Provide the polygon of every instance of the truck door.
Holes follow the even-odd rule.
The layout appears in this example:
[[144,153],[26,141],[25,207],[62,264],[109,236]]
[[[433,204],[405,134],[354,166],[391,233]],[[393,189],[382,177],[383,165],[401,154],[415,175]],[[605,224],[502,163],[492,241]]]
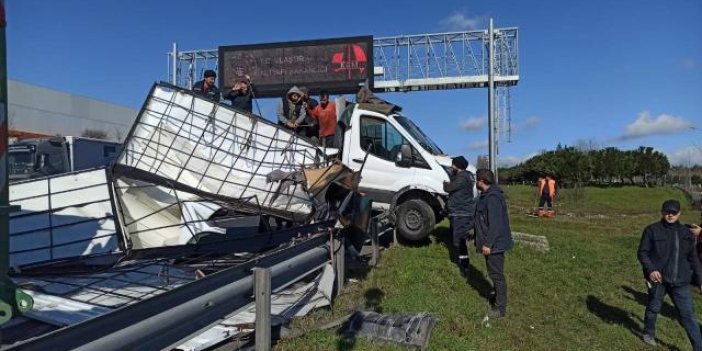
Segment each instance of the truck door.
[[373,201],[390,204],[394,193],[405,185],[410,184],[415,172],[414,168],[408,167],[397,167],[395,161],[402,145],[410,145],[403,135],[385,119],[361,114],[358,128],[355,128],[349,149],[349,167],[355,170],[360,169],[367,149],[369,153],[362,171],[362,178],[360,186],[360,190],[368,194]]

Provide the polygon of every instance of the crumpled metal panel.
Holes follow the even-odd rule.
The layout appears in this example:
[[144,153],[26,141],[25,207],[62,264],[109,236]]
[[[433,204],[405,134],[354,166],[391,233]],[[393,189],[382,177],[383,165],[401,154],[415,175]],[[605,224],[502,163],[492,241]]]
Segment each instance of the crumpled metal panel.
[[255,116],[240,113],[224,105],[217,104],[197,96],[188,91],[165,85],[155,85],[126,140],[125,144],[114,169],[115,178],[128,177],[159,183],[172,182],[180,184],[201,194],[209,194],[249,202],[265,210],[280,211],[304,218],[312,211],[312,200],[299,183],[281,189],[282,182],[268,182],[265,176],[274,171],[294,172],[308,166],[320,165],[324,160],[323,152],[305,139],[299,137],[287,130]]

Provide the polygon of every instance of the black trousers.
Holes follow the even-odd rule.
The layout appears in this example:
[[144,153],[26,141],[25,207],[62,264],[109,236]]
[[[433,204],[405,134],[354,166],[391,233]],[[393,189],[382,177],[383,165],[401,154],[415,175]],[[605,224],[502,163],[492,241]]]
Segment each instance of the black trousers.
[[462,270],[467,270],[469,265],[469,259],[466,240],[471,225],[473,221],[473,218],[469,216],[449,216],[452,234],[452,239],[453,245],[456,249],[456,263]]
[[507,299],[507,284],[504,272],[504,266],[505,258],[504,253],[498,253],[496,254],[492,254],[485,256],[488,275],[493,283],[495,295],[495,300],[494,307],[506,315]]
[[552,207],[552,201],[551,196],[547,193],[542,193],[541,198],[540,196],[539,207],[541,208],[546,204],[549,209]]

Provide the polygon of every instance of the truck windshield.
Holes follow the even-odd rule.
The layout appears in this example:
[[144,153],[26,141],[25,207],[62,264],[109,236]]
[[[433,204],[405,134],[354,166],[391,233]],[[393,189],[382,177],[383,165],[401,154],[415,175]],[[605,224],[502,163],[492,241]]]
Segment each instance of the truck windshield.
[[8,156],[9,174],[12,175],[21,175],[28,174],[32,173],[34,166],[34,151],[30,148],[23,148],[18,150],[9,150]]
[[404,116],[398,115],[394,115],[395,120],[419,143],[422,148],[434,155],[444,155],[443,151],[415,124],[408,118]]

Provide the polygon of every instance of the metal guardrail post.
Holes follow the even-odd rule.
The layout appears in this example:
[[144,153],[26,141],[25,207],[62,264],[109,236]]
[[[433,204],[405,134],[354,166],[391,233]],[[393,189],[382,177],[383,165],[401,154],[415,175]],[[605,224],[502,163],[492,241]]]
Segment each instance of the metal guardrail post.
[[255,351],[271,351],[271,271],[267,268],[257,267],[253,269],[254,275],[255,315]]
[[335,241],[334,262],[336,271],[337,283],[337,296],[340,295],[343,289],[345,281],[345,239],[342,237]]
[[372,251],[371,266],[375,267],[377,264],[379,256],[379,223],[377,218],[372,218],[370,224],[370,232]]

